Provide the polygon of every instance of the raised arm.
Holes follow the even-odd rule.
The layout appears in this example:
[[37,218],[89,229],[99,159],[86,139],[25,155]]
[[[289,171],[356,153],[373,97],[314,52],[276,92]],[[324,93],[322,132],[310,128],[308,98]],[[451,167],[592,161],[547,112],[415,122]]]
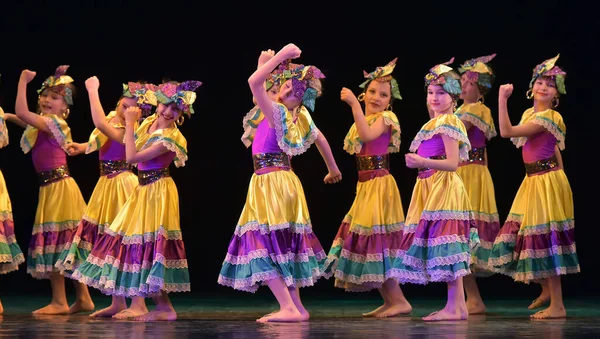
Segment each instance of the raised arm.
[[23,128],[27,128],[27,124],[16,116],[15,114],[11,113],[4,113],[4,117],[6,121],[13,123]]
[[317,137],[315,143],[328,169],[328,173],[324,179],[324,183],[336,183],[342,180],[342,175],[339,170],[334,158],[329,144],[327,140],[324,135],[320,132]]
[[123,138],[125,131],[121,128],[115,128],[108,122],[99,98],[99,82],[98,77],[94,76],[87,79],[85,83],[87,89],[90,102],[91,113],[94,124],[99,131],[110,139],[123,144]]
[[252,74],[248,80],[249,85],[257,104],[269,122],[270,127],[274,126],[273,118],[274,110],[273,103],[267,94],[264,87],[264,82],[272,71],[282,62],[287,59],[293,59],[299,57],[301,53],[301,50],[293,44],[289,44],[284,47],[276,54],[261,66]]
[[511,84],[500,85],[498,102],[499,122],[500,133],[503,138],[520,137],[528,137],[543,131],[545,127],[530,122],[522,125],[513,126],[510,121],[507,108],[507,101],[513,90],[513,85]]
[[376,139],[390,128],[384,122],[384,118],[378,118],[370,127],[367,122],[360,103],[357,98],[351,90],[347,88],[342,88],[341,93],[341,100],[347,103],[351,107],[357,131],[362,142],[369,142]]
[[126,123],[125,139],[126,153],[126,161],[130,164],[134,164],[150,160],[159,156],[169,151],[166,147],[158,143],[150,147],[138,152],[136,148],[134,136],[136,122],[141,114],[141,110],[137,107],[130,107],[125,111]]
[[31,125],[41,131],[45,132],[50,133],[50,130],[45,121],[44,118],[37,114],[29,111],[27,100],[27,86],[30,81],[35,77],[36,73],[29,70],[24,70],[21,74],[18,85],[17,94],[15,105],[15,111],[16,115],[24,124]]

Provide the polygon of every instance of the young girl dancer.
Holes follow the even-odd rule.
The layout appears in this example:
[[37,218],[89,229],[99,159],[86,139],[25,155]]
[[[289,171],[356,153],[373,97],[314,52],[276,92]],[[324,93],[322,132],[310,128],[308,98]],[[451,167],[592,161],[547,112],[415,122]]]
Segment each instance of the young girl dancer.
[[86,207],[85,201],[74,179],[70,177],[67,162],[66,145],[71,142],[71,132],[65,120],[70,112],[69,108],[73,103],[73,79],[65,74],[68,66],[58,66],[56,73],[46,79],[39,91],[38,108],[39,114],[30,112],[27,103],[27,85],[37,74],[29,70],[23,70],[19,81],[15,109],[18,119],[28,125],[21,139],[21,146],[25,154],[32,151],[32,160],[37,173],[40,186],[38,204],[27,259],[27,271],[36,279],[50,279],[52,290],[52,299],[49,305],[34,312],[36,314],[62,314],[93,310],[94,306],[86,286],[76,282],[76,302],[69,308],[67,302],[63,277],[55,266],[59,256],[66,244],[70,242]]
[[[356,154],[359,177],[355,199],[352,206],[342,222],[329,253],[328,258],[335,276],[335,286],[350,291],[367,291],[377,288],[385,302],[382,306],[363,316],[388,317],[403,313],[409,313],[412,309],[399,286],[401,261],[400,248],[404,223],[404,213],[398,188],[395,179],[389,172],[389,153],[399,152],[400,143],[400,127],[397,117],[392,111],[393,99],[401,99],[397,82],[391,75],[396,65],[397,58],[386,65],[364,75],[367,80],[360,86],[364,91],[358,98],[347,88],[342,88],[341,99],[351,107],[355,122],[350,129],[344,141],[344,149],[350,154]],[[365,112],[361,106],[360,101],[365,102]]]
[[[550,302],[549,307],[532,315],[533,319],[566,318],[566,311],[563,303],[561,283],[561,275],[576,273],[580,271],[575,242],[573,197],[569,182],[564,171],[560,151],[565,148],[565,134],[566,128],[560,113],[554,110],[558,106],[560,94],[566,94],[565,85],[566,72],[556,65],[559,55],[535,67],[526,97],[533,100],[533,106],[525,111],[518,125],[514,127],[510,121],[507,108],[507,101],[513,90],[512,84],[501,85],[499,92],[499,124],[501,137],[510,138],[515,145],[523,148],[522,154],[525,165],[526,176],[517,193],[508,216],[495,241],[489,260],[490,265],[495,271],[509,275],[516,281],[528,283],[541,280],[543,286],[547,286]],[[546,297],[543,292],[540,298]]]

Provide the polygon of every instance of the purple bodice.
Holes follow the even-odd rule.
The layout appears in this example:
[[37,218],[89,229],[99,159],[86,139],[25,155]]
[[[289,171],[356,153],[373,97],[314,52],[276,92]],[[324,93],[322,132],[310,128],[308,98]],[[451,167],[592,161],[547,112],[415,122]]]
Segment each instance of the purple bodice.
[[359,155],[362,156],[379,155],[383,155],[388,153],[388,148],[390,141],[391,133],[391,129],[387,129],[389,130],[378,137],[378,138],[370,142],[363,144]]
[[547,159],[553,156],[554,154],[557,141],[553,134],[547,131],[544,131],[539,133],[532,136],[528,137],[526,142],[523,146],[522,153],[523,159],[525,163],[531,163],[535,162],[539,160]]
[[480,130],[480,129],[473,125],[467,132],[468,137],[472,148],[482,148],[486,146],[487,140],[487,139],[483,131]]
[[269,153],[280,153],[284,151],[278,146],[276,132],[275,128],[270,128],[267,119],[265,118],[259,124],[256,130],[253,142],[252,143],[252,154]]
[[442,137],[439,133],[430,139],[422,141],[417,151],[417,154],[422,157],[428,158],[428,157],[445,155],[445,149]]
[[67,155],[55,139],[48,133],[42,131],[38,131],[38,135],[35,143],[32,149],[32,158],[35,169],[37,173],[48,171],[55,169],[61,166],[67,165]]
[[125,160],[126,156],[125,145],[115,141],[109,138],[103,145],[99,151],[99,160]]

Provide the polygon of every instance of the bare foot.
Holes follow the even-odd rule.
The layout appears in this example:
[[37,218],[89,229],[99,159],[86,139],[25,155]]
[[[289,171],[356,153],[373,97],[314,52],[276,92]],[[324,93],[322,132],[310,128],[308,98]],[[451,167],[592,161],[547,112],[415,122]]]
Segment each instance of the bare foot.
[[112,316],[113,318],[122,320],[124,319],[128,319],[138,317],[146,314],[150,312],[148,310],[145,306],[143,307],[132,307],[124,309]]
[[549,307],[545,309],[540,311],[539,311],[529,317],[532,319],[553,319],[566,318],[566,311],[564,307]]
[[466,302],[468,313],[470,315],[480,314],[484,314],[486,310],[485,304],[483,304],[483,302],[476,301],[471,303],[468,299]]
[[541,295],[537,298],[533,300],[533,301],[528,307],[529,310],[539,308],[549,303],[550,299],[550,293],[545,290],[543,290]]
[[401,314],[407,314],[411,312],[412,312],[412,307],[407,301],[403,301],[403,302],[390,305],[390,306],[384,309],[383,309],[376,315],[375,316],[379,318],[392,317]]
[[268,315],[264,316],[256,321],[260,323],[273,322],[301,322],[303,317],[301,313],[295,308],[288,310],[281,310]]
[[149,312],[145,314],[135,317],[133,320],[146,322],[151,321],[173,321],[177,319],[177,314],[174,309],[168,310],[158,310],[154,310]]
[[79,301],[79,300],[74,303],[69,309],[68,314],[73,314],[81,312],[86,312],[93,311],[95,306],[91,299],[89,300]]
[[2,303],[0,301],[0,315],[2,315],[4,310],[3,307]]
[[449,308],[445,307],[444,309],[432,313],[426,317],[422,318],[425,321],[446,321],[453,320],[451,321],[462,320],[466,320],[468,317],[468,311],[465,307],[461,307],[457,309],[455,308]]
[[111,317],[122,311],[127,308],[125,307],[127,306],[117,305],[111,304],[110,306],[103,309],[97,311],[91,314],[90,313],[90,317]]
[[365,317],[374,317],[382,311],[389,307],[389,306],[384,303],[383,305],[379,307],[374,310],[367,313],[363,313],[362,316]]
[[52,304],[52,303],[31,313],[38,315],[54,315],[67,314],[69,313],[69,309],[68,305]]

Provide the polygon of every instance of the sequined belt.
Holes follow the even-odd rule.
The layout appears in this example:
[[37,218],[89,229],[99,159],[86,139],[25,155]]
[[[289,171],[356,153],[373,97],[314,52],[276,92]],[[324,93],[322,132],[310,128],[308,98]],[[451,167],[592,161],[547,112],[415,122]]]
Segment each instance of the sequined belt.
[[475,163],[476,164],[485,164],[485,147],[480,147],[482,148],[472,148],[469,152],[469,160],[465,161],[459,163],[459,166],[462,166]]
[[124,171],[128,171],[132,170],[132,166],[124,160],[101,160],[99,164],[100,164],[100,176],[114,176]]
[[67,165],[64,165],[57,168],[51,170],[38,173],[38,181],[40,186],[44,186],[61,180],[70,176],[69,170]]
[[[435,171],[436,170],[428,167],[424,167],[426,168],[419,168],[418,171],[418,178],[426,178],[432,175]],[[440,156],[435,156],[425,157],[429,159],[442,160],[446,159],[446,156],[444,155],[438,155]]]
[[290,160],[288,155],[284,153],[260,153],[252,155],[253,161],[254,171],[257,171],[261,169],[271,167],[290,168]]
[[382,169],[389,169],[389,158],[387,154],[385,155],[361,156],[357,156],[356,159],[357,163],[358,171],[362,171]]
[[524,163],[527,176],[543,172],[558,169],[559,164],[557,159],[554,154],[552,157],[531,163]]
[[170,177],[169,168],[160,168],[162,169],[146,170],[138,170],[138,175],[139,185],[147,185],[156,181],[164,177]]

